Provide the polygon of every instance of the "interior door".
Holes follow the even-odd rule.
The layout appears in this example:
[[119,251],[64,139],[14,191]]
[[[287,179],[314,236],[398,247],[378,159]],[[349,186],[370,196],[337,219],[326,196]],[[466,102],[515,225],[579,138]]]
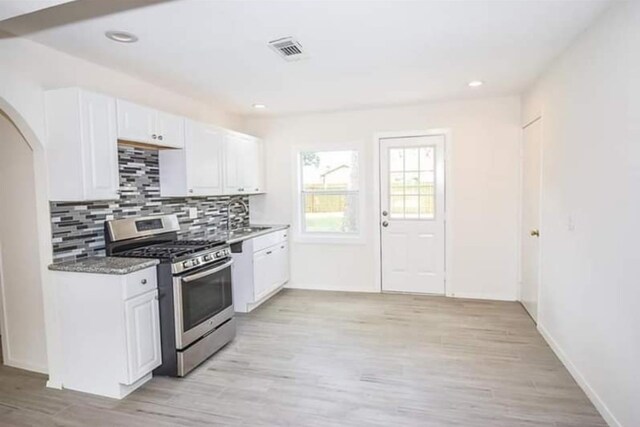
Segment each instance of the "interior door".
[[541,131],[542,127],[541,120],[537,120],[525,128],[523,132],[522,191],[521,277],[521,302],[533,319],[537,321],[539,286],[539,260],[540,254],[539,239],[541,163]]
[[445,139],[442,135],[380,139],[381,253],[382,290],[396,292],[445,294]]

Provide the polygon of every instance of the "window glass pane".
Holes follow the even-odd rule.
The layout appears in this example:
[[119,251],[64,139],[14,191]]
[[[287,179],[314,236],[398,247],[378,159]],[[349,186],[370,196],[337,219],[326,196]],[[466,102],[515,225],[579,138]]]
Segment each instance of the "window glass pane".
[[419,179],[420,183],[420,187],[419,192],[421,194],[430,195],[434,195],[434,173],[432,172],[421,171]]
[[400,148],[390,148],[389,151],[389,166],[390,166],[389,170],[393,172],[394,171],[404,171],[404,149]]
[[433,195],[429,196],[420,196],[420,219],[433,219],[435,216],[435,210],[434,203],[435,199]]
[[405,171],[419,171],[419,148],[405,148]]
[[304,219],[305,231],[313,233],[319,232],[328,233],[356,233],[358,230],[357,217],[358,219],[358,198],[357,194],[340,194],[336,195],[332,194],[312,193],[313,194],[306,193],[304,196]]
[[409,172],[405,174],[405,194],[417,195],[419,186],[419,176],[418,172]]
[[346,151],[331,151],[305,152],[301,153],[302,175],[302,185],[303,191],[352,191],[358,189],[358,151],[348,150]]
[[405,196],[405,218],[410,219],[415,219],[419,218],[419,196]]
[[390,218],[404,218],[404,196],[390,196]]
[[400,172],[401,173],[390,173],[390,194],[395,195],[400,195],[404,194],[404,174]]
[[419,163],[420,161],[419,169],[422,171],[434,171],[434,147],[420,147],[420,156]]

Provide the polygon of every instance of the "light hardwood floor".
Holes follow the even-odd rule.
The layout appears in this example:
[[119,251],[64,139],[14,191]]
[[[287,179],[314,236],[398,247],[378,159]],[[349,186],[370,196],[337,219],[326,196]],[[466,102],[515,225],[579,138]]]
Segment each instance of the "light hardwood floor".
[[239,317],[239,329],[237,339],[185,379],[157,377],[122,402],[74,392],[45,389],[45,376],[0,366],[0,426],[195,426],[210,425],[287,426],[530,426],[582,427],[606,425],[587,398],[537,332],[531,320],[518,303],[481,301],[400,295],[366,294],[285,290],[251,314]]

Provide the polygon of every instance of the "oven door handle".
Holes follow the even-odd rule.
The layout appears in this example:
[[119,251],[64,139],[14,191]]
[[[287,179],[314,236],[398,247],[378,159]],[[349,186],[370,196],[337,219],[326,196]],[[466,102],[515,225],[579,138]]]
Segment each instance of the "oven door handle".
[[232,265],[235,260],[231,259],[218,267],[195,274],[188,276],[183,277],[181,280],[184,282],[190,282],[216,273]]

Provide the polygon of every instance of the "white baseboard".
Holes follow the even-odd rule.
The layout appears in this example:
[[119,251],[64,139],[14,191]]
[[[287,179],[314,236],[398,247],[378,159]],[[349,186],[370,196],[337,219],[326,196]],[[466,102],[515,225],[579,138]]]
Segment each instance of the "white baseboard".
[[48,374],[48,367],[39,365],[24,361],[20,361],[12,359],[4,360],[4,365],[16,368],[34,372],[44,374]]
[[538,324],[538,330],[554,352],[564,365],[591,401],[607,423],[609,425],[613,427],[622,427],[622,425],[611,412],[601,398],[591,386],[586,379],[574,364],[570,360],[566,354],[555,340],[544,327],[542,324]]
[[316,290],[321,291],[348,292],[375,293],[380,293],[380,289],[366,288],[341,288],[333,286],[320,284],[310,284],[292,283],[290,282],[285,285],[286,290],[287,289]]
[[475,299],[486,300],[509,301],[516,301],[516,296],[509,296],[502,294],[483,293],[463,292],[459,292],[453,291],[446,294],[447,297],[460,298]]

